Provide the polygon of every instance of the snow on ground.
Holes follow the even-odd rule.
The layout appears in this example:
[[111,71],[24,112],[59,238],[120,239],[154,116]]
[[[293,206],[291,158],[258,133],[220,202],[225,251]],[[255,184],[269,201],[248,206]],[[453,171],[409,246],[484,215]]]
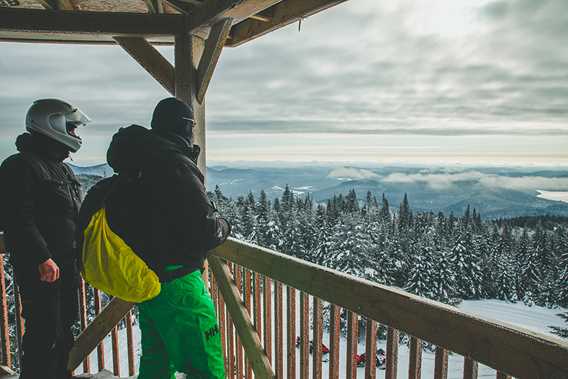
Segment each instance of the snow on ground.
[[556,201],[568,202],[568,191],[546,191],[538,190],[539,194],[536,196],[539,198]]
[[[532,331],[552,336],[549,326],[558,326],[562,327],[566,325],[558,314],[567,311],[561,308],[551,309],[535,306],[530,307],[522,303],[513,303],[497,300],[480,300],[478,301],[463,301],[457,308],[467,313],[487,319],[505,323]],[[448,379],[461,379],[463,375],[463,357],[456,354],[449,355]],[[128,372],[127,348],[126,339],[126,330],[119,330],[119,349],[121,373],[124,377]],[[422,379],[433,379],[435,357],[433,353],[424,350],[422,360]],[[408,374],[409,354],[408,348],[402,344],[399,348],[398,365],[398,378],[406,378]],[[344,379],[346,368],[346,340],[342,337],[340,341],[340,377]],[[137,371],[140,351],[140,331],[137,324],[133,326],[133,335],[135,351],[135,365]],[[111,340],[109,336],[104,341],[106,363],[105,368],[110,371],[113,369]],[[479,378],[495,378],[495,371],[487,367],[480,365],[479,370]],[[90,355],[92,371],[97,371],[97,360],[96,351]],[[328,378],[329,363],[323,362],[323,378]],[[300,316],[298,303],[296,318],[297,335],[299,335]],[[364,338],[358,344],[358,353],[365,352]],[[324,331],[323,342],[329,347],[329,334]],[[379,340],[377,346],[386,350],[386,340]],[[364,367],[358,367],[358,378],[364,378]],[[377,378],[383,378],[385,374],[384,370],[377,369]],[[297,363],[297,377],[299,377],[299,348],[296,355]],[[288,323],[284,320],[284,328],[283,335],[286,336]],[[284,291],[283,304],[286,304],[286,291]],[[284,358],[285,368],[287,358],[285,353]],[[83,372],[81,368],[76,372]],[[299,304],[299,295],[297,299]]]

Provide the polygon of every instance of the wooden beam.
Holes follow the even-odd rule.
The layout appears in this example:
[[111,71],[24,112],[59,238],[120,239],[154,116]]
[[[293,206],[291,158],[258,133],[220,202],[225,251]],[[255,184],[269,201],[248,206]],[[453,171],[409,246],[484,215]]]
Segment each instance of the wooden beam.
[[488,366],[520,378],[568,378],[568,342],[563,340],[470,315],[454,307],[414,295],[401,290],[364,280],[299,259],[230,238],[227,242],[215,249],[213,255],[236,263],[248,269],[270,277],[275,280],[286,284],[379,322],[472,359]]
[[191,14],[189,26],[190,31],[200,28],[204,26],[211,25],[224,18],[231,18],[236,23],[255,15],[272,6],[281,2],[283,0],[211,0],[203,6],[197,9]]
[[52,33],[75,34],[79,36],[84,35],[139,36],[170,36],[185,31],[185,16],[169,14],[152,15],[141,13],[95,12],[69,12],[65,11],[13,8],[0,8],[0,40],[2,36],[2,31],[34,35],[41,39]]
[[302,19],[346,1],[347,0],[288,0],[275,6],[271,10],[273,15],[269,21],[252,19],[251,18],[234,26],[231,32],[231,40],[226,44],[229,46],[237,46]]
[[79,366],[86,356],[92,352],[103,339],[116,325],[132,308],[134,304],[126,302],[115,297],[80,335],[76,340],[70,352],[67,368],[71,371],[75,370]]
[[251,19],[260,21],[264,22],[268,22],[272,19],[269,17],[263,16],[259,14],[258,14],[248,17]]
[[173,96],[175,93],[175,70],[172,64],[157,50],[142,37],[115,37],[116,42],[151,75]]
[[263,379],[275,378],[275,374],[272,368],[269,360],[262,346],[260,338],[253,326],[251,319],[245,307],[240,298],[239,292],[235,284],[231,279],[231,275],[226,263],[215,257],[209,257],[210,268],[215,276],[219,288],[223,296],[227,308],[236,327],[236,329],[245,351],[247,359],[251,364],[256,378]]
[[197,102],[202,103],[211,80],[223,48],[232,25],[232,19],[223,19],[215,24],[212,28],[208,38],[205,44],[205,48],[198,67],[197,78]]

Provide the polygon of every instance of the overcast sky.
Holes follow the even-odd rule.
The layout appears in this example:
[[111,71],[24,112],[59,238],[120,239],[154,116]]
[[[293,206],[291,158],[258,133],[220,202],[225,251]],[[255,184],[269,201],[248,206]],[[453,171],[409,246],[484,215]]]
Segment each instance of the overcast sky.
[[[270,160],[547,165],[568,165],[568,2],[564,0],[351,0],[304,21],[300,33],[296,24],[235,49],[225,49],[208,94],[207,105],[208,137],[208,157],[209,161]],[[103,162],[108,141],[117,128],[134,122],[147,126],[154,104],[167,93],[119,47],[102,47],[0,43],[0,159],[12,153],[14,137],[22,130],[26,109],[35,98],[60,97],[76,104],[94,119],[93,124],[82,131],[86,145],[74,158],[79,164]],[[172,48],[160,49],[171,60]]]

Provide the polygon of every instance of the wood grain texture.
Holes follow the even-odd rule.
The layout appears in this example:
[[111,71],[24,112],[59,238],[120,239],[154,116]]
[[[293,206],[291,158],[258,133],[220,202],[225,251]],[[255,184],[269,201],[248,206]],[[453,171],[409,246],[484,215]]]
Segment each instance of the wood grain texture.
[[313,297],[313,321],[314,325],[313,330],[313,349],[312,358],[313,362],[312,367],[312,375],[313,379],[322,379],[322,348],[323,326],[323,313],[321,300],[317,297]]
[[275,367],[276,371],[277,379],[284,379],[284,366],[283,361],[284,347],[283,324],[283,288],[282,283],[276,281],[275,288],[275,304],[274,308],[275,318]]
[[386,379],[396,379],[398,370],[398,361],[399,339],[399,331],[391,327],[388,327],[387,332],[386,360]]
[[377,325],[375,321],[367,318],[366,327],[366,347],[365,351],[366,355],[365,370],[365,379],[376,379],[376,368],[377,334]]
[[421,379],[422,352],[422,341],[415,337],[411,337],[410,340],[409,369],[408,368],[409,374],[409,379]]
[[79,336],[76,340],[69,355],[68,370],[75,370],[81,362],[102,340],[132,308],[134,304],[123,301],[115,297],[88,326]]
[[245,350],[246,356],[251,364],[257,379],[274,378],[275,376],[269,361],[262,347],[260,339],[253,326],[250,316],[240,300],[239,292],[236,285],[230,278],[230,273],[227,265],[216,257],[209,258],[210,267],[216,278],[219,288],[224,299],[228,310],[235,325],[241,341]]
[[287,327],[287,379],[296,379],[296,290],[288,285],[287,287],[287,318],[286,316]]
[[503,323],[499,323],[467,314],[454,307],[416,296],[401,290],[360,279],[289,256],[242,242],[231,239],[215,250],[214,254],[238,263],[252,270],[271,277],[322,299],[346,308],[384,324],[400,330],[459,354],[468,356],[490,367],[494,367],[517,377],[545,378],[568,377],[568,343],[560,339],[520,329]]
[[464,366],[463,379],[477,379],[478,377],[478,362],[477,362],[472,359],[468,357],[464,357]]
[[263,293],[264,297],[263,302],[264,326],[264,346],[267,356],[272,363],[272,303],[273,299],[272,292],[272,282],[270,278],[264,275],[263,284]]
[[330,312],[330,319],[329,323],[330,327],[329,331],[330,335],[329,358],[329,379],[339,379],[340,372],[339,371],[340,343],[339,345],[341,331],[340,328],[340,315],[341,309],[336,305],[332,304]]
[[172,64],[157,50],[146,40],[141,37],[117,37],[113,39],[145,70],[171,95],[175,95],[175,70]]
[[[85,330],[87,326],[87,290],[86,285],[83,279],[81,279],[80,286],[80,320],[81,330]],[[90,366],[90,360],[87,355],[83,361],[83,373],[91,373]]]
[[358,339],[358,317],[356,313],[349,311],[348,310],[347,330],[347,338],[346,361],[346,379],[356,379],[357,375],[357,366],[356,362],[355,357],[357,353]]
[[231,32],[231,38],[228,42],[228,46],[238,46],[290,24],[314,14],[339,4],[347,0],[287,0],[270,8],[271,16],[269,20],[248,19],[234,26]]
[[309,311],[309,295],[302,291],[300,294],[300,363],[300,379],[309,379],[309,322],[310,318]]
[[[104,370],[105,366],[105,352],[103,343],[99,342],[97,346],[97,358],[98,370],[100,371]],[[98,289],[94,288],[94,295],[95,315],[96,318],[100,313],[102,308],[101,304],[101,300],[100,293]]]
[[448,351],[440,347],[436,347],[435,360],[435,364],[434,379],[447,379],[448,375]]
[[202,103],[205,98],[205,96],[222,51],[232,26],[233,19],[225,18],[214,24],[208,38],[205,42],[205,48],[197,70],[197,102]]

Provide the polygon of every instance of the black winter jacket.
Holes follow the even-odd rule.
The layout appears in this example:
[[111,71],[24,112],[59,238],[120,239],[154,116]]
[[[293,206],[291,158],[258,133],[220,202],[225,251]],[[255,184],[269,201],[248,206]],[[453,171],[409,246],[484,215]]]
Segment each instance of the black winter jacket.
[[88,193],[81,208],[80,223],[82,228],[86,227],[93,213],[105,205],[110,228],[117,234],[159,275],[163,274],[163,267],[170,265],[181,265],[187,268],[201,268],[208,251],[224,242],[230,231],[230,227],[226,220],[221,217],[207,197],[203,176],[191,158],[192,150],[186,141],[174,135],[159,135],[140,126],[133,125],[122,129],[114,136],[106,158],[113,169],[120,174],[97,183]]
[[0,167],[0,180],[2,184],[0,200],[2,212],[0,229],[4,229],[7,248],[15,264],[23,269],[27,268],[37,271],[37,266],[51,257],[60,265],[73,262],[76,256],[76,228],[81,197],[81,187],[70,167],[63,162],[68,153],[58,145],[42,136],[25,134],[18,137],[16,145],[20,152],[7,158]]

